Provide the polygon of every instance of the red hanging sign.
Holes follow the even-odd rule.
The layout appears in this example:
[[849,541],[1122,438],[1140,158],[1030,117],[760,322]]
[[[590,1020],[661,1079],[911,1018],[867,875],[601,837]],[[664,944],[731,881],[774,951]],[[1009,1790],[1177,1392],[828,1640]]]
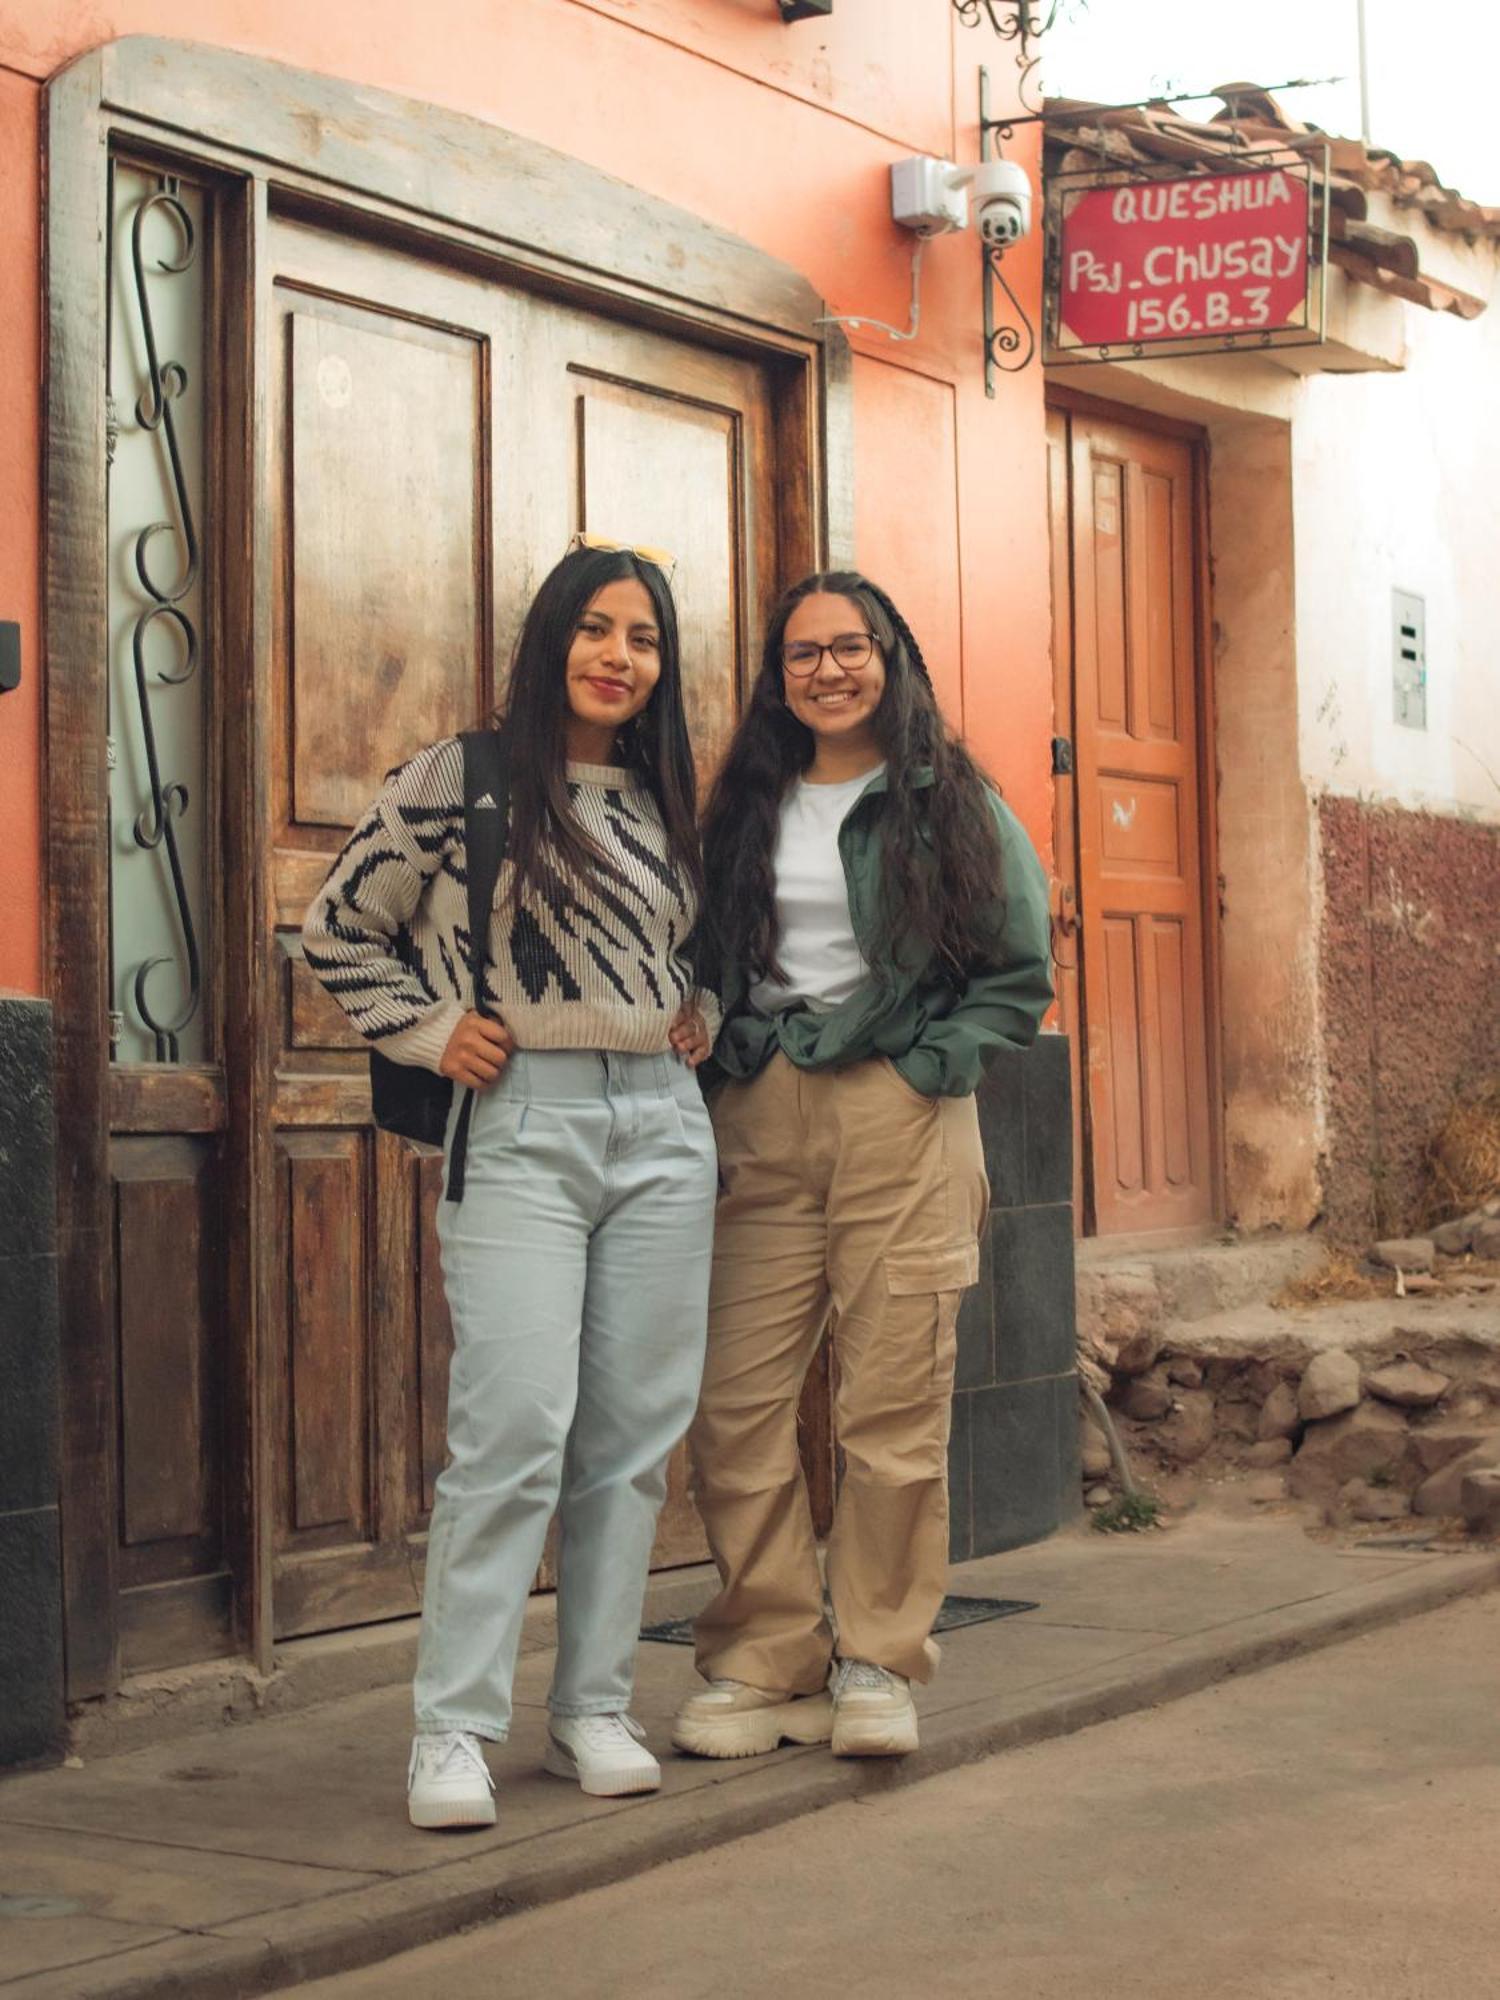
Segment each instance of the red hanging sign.
[[1110,359],[1171,342],[1181,351],[1273,341],[1276,334],[1307,334],[1313,237],[1310,174],[1304,164],[1285,165],[1170,179],[1129,181],[1060,192],[1054,254],[1055,290],[1054,349],[1110,349]]

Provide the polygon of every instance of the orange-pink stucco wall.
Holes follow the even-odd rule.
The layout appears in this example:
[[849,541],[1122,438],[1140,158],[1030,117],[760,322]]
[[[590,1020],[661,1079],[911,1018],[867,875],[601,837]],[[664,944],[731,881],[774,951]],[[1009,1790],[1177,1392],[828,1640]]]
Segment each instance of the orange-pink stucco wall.
[[[396,0],[113,0],[0,0],[0,324],[8,364],[0,373],[0,416],[9,448],[0,458],[0,617],[21,617],[30,676],[21,694],[0,699],[5,780],[0,799],[0,984],[40,991],[40,644],[37,604],[39,457],[37,109],[44,80],[78,54],[112,38],[136,33],[210,42],[452,107],[552,145],[727,228],[801,270],[837,311],[906,322],[911,239],[889,221],[887,166],[914,151],[976,159],[978,65],[992,66],[1000,109],[1014,76],[1009,46],[960,24],[947,0],[837,0],[830,19],[783,26],[773,0],[431,0],[419,9]],[[1041,366],[1003,378],[994,400],[983,393],[978,242],[972,234],[933,242],[924,261],[921,337],[908,344],[854,332],[856,559],[895,594],[923,642],[946,705],[1045,850],[1050,848],[1051,794],[1046,752],[1052,713]],[[1040,256],[1035,238],[1009,260],[1021,295],[1036,302]]]

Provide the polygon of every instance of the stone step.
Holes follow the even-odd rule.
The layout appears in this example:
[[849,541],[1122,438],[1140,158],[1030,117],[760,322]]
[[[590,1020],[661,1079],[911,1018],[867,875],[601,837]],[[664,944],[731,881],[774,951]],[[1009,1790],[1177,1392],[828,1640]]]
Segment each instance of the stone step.
[[1115,1245],[1110,1239],[1089,1239],[1077,1245],[1077,1283],[1078,1324],[1083,1334],[1102,1333],[1119,1346],[1122,1329],[1168,1331],[1236,1309],[1267,1304],[1288,1282],[1317,1268],[1325,1253],[1320,1240],[1308,1235],[1269,1235],[1250,1238],[1227,1238],[1157,1249]]

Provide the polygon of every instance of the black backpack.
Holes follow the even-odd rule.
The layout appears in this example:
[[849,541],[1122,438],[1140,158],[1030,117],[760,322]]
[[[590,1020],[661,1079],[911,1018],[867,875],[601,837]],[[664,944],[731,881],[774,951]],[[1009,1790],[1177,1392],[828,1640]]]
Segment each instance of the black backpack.
[[[483,976],[488,954],[493,896],[506,846],[509,808],[509,759],[498,732],[484,727],[461,735],[464,773],[464,840],[469,922],[469,965],[475,1010],[483,1012]],[[418,1142],[442,1146],[455,1088],[451,1080],[422,1067],[394,1062],[372,1046],[369,1055],[372,1113],[378,1127]],[[476,1091],[469,1087],[459,1114],[449,1158],[446,1199],[457,1203],[463,1197],[467,1143]]]

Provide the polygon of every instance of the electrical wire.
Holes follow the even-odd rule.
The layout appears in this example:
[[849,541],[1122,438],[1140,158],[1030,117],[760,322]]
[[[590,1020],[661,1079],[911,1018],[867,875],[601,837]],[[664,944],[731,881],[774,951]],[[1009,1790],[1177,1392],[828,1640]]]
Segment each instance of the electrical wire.
[[910,320],[908,329],[899,329],[882,320],[862,315],[824,315],[815,320],[814,324],[838,324],[854,329],[870,329],[884,332],[894,341],[910,341],[917,338],[920,324],[920,272],[922,260],[928,237],[919,234],[916,239],[912,260]]

